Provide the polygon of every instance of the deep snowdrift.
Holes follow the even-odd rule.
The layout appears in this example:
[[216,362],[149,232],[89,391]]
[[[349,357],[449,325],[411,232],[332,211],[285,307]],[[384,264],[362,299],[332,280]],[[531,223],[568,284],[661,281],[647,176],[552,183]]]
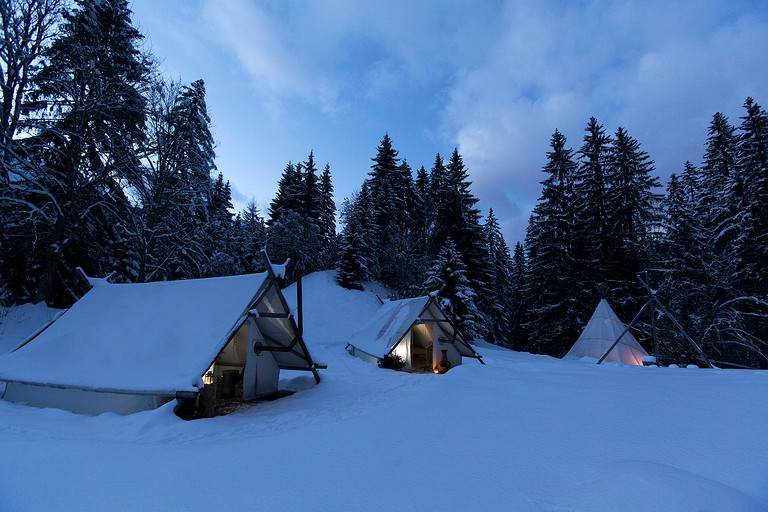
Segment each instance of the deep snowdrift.
[[[329,365],[317,387],[309,375],[287,373],[283,385],[300,391],[276,402],[249,407],[225,417],[183,423],[169,407],[124,417],[108,414],[90,418],[56,410],[40,410],[0,401],[0,510],[219,510],[229,507],[247,510],[374,510],[657,511],[768,511],[768,407],[768,374],[756,371],[644,368],[565,361],[479,346],[487,365],[471,360],[443,375],[414,375],[379,369],[345,353],[345,340],[376,311],[379,303],[372,292],[351,292],[334,286],[331,273],[318,273],[304,279],[305,334],[314,358]],[[285,291],[290,301],[296,291]]]

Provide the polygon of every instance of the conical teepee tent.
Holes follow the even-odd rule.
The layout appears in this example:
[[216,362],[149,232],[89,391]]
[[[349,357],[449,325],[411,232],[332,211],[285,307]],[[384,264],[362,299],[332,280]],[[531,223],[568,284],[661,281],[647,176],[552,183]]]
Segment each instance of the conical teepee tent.
[[[601,299],[595,311],[578,339],[563,359],[576,359],[587,358],[600,359],[617,339],[624,332],[626,327],[618,318],[605,299]],[[642,359],[647,353],[630,332],[626,332],[604,361],[617,362],[635,365],[642,365]]]

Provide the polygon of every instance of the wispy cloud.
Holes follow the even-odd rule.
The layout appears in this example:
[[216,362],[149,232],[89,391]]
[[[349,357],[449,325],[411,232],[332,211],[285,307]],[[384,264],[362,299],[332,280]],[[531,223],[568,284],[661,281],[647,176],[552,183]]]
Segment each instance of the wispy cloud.
[[[611,132],[623,125],[655,159],[661,177],[680,169],[685,159],[699,161],[709,119],[715,111],[722,110],[736,123],[746,95],[763,96],[768,88],[768,69],[763,62],[768,50],[768,4],[746,0],[711,0],[627,2],[532,0],[466,2],[427,0],[289,2],[281,0],[204,0],[196,34],[226,52],[250,79],[256,100],[272,114],[271,146],[286,148],[278,136],[295,137],[298,117],[305,140],[326,139],[338,194],[344,196],[359,185],[368,162],[350,162],[343,159],[370,152],[385,129],[408,148],[428,147],[418,156],[402,151],[414,167],[431,164],[435,151],[450,152],[456,144],[470,169],[474,192],[501,217],[511,241],[522,238],[530,209],[540,194],[541,171],[551,134],[557,128],[565,134],[574,148],[580,147],[587,118],[594,115]],[[286,154],[274,159],[287,161],[297,155]],[[229,122],[219,116],[217,124]]]

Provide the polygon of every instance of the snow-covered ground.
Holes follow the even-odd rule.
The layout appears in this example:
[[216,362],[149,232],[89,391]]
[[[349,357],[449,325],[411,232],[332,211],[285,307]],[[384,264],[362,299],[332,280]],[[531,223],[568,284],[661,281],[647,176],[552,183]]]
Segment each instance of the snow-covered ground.
[[331,273],[318,273],[304,279],[305,333],[315,360],[328,364],[321,384],[314,387],[311,375],[287,374],[283,385],[300,391],[279,401],[248,407],[228,416],[185,422],[172,415],[172,406],[124,417],[111,414],[89,417],[51,409],[40,410],[0,401],[0,511],[53,510],[279,510],[284,511],[371,510],[650,511],[768,511],[768,374],[756,371],[644,368],[565,361],[479,346],[487,365],[471,360],[443,375],[408,374],[379,369],[351,356],[344,349],[344,339],[366,322],[379,304],[373,293],[345,291],[333,285]]

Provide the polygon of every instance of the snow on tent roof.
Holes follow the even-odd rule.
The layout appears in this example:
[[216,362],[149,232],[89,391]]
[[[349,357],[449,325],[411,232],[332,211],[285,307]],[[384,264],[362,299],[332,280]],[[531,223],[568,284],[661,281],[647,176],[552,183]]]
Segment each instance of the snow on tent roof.
[[16,351],[0,357],[0,379],[60,387],[81,387],[86,389],[155,392],[197,391],[196,383],[227,341],[231,330],[246,311],[268,277],[267,273],[216,278],[135,284],[97,284],[54,323],[36,338]]
[[[563,359],[570,359],[591,358],[600,359],[611,346],[624,331],[626,327],[619,319],[606,300],[601,299],[595,311],[576,342]],[[642,365],[642,358],[648,354],[630,332],[626,332],[619,342],[605,360],[611,362],[619,362],[636,365]]]
[[377,357],[385,355],[406,335],[413,322],[417,320],[429,301],[429,296],[386,302],[381,308],[376,316],[350,338],[348,342],[356,347]]

